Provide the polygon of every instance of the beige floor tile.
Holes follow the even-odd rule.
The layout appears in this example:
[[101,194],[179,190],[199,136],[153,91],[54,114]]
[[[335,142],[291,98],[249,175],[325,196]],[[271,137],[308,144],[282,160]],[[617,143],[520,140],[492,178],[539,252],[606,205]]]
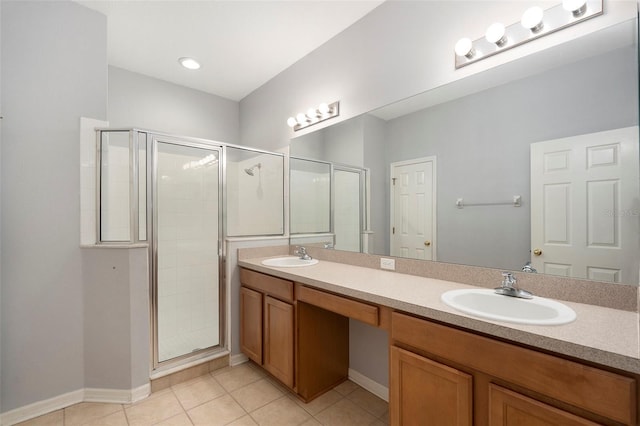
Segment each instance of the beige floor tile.
[[257,423],[252,419],[250,415],[246,415],[228,424],[227,426],[257,426]]
[[379,419],[377,420],[376,420],[369,426],[384,426],[387,424],[383,422]]
[[194,425],[212,426],[225,425],[248,414],[242,408],[228,393],[224,395],[188,411],[189,416]]
[[388,409],[388,403],[370,392],[362,388],[358,388],[346,397],[355,403],[355,404],[364,409],[376,417],[382,416]]
[[341,395],[345,395],[345,396],[356,390],[360,388],[358,385],[353,382],[349,380],[347,380],[334,388],[334,390],[341,394]]
[[188,410],[218,397],[226,393],[220,384],[211,375],[205,375],[205,376],[192,380],[183,384],[173,386],[172,389],[185,410]]
[[294,397],[296,402],[303,408],[312,415],[315,415],[320,412],[324,410],[330,406],[334,404],[343,398],[341,394],[334,390],[330,390],[307,404]]
[[238,366],[236,366],[222,373],[214,375],[214,378],[223,386],[226,391],[231,392],[242,387],[261,379],[265,376],[265,373],[251,366],[247,362]]
[[172,417],[161,422],[156,424],[156,426],[192,426],[193,424],[188,416],[184,411],[176,416]]
[[[91,421],[87,423],[83,423],[83,426],[128,426],[127,419],[123,409],[112,414]],[[65,426],[68,424],[65,422]]]
[[301,425],[302,426],[321,426],[323,425],[314,418],[312,418],[310,419]]
[[35,418],[18,424],[15,426],[64,426],[64,417],[63,410],[59,410]]
[[122,405],[120,404],[94,403],[90,402],[86,402],[73,405],[64,409],[64,418],[65,426],[73,426],[82,425],[106,416],[123,410]]
[[308,413],[287,396],[284,396],[269,404],[250,413],[253,419],[261,426],[296,426],[308,421],[311,417]]
[[152,395],[147,399],[125,407],[125,412],[130,426],[144,426],[151,425],[170,418],[182,412],[182,407],[171,389],[168,389]]
[[351,401],[347,399],[343,399],[315,416],[318,421],[325,426],[343,426],[347,425],[352,426],[369,425],[378,420],[375,417],[361,408]]
[[283,392],[271,383],[265,379],[262,379],[236,390],[231,393],[231,395],[248,413],[267,404],[283,396]]

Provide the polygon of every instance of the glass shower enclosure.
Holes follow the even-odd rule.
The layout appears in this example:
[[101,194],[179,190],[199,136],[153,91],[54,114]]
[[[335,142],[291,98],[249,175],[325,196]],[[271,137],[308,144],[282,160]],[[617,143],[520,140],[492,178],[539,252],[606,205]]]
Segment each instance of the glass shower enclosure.
[[153,370],[208,356],[224,350],[224,287],[221,283],[222,223],[223,146],[209,141],[162,135],[134,129],[118,130],[98,130],[99,176],[99,209],[98,232],[100,244],[149,244],[151,313],[152,365]]

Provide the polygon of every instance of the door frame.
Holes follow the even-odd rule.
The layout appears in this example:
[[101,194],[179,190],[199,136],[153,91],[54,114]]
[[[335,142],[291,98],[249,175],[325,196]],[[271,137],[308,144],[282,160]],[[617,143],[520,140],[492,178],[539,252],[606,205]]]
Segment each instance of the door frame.
[[390,163],[390,177],[389,182],[390,200],[389,209],[390,207],[389,224],[389,254],[392,251],[394,235],[393,230],[395,223],[395,207],[394,174],[395,168],[414,164],[432,162],[432,202],[433,210],[431,227],[432,229],[432,261],[437,261],[437,175],[437,156],[428,156],[426,157],[421,157],[408,160],[399,161]]

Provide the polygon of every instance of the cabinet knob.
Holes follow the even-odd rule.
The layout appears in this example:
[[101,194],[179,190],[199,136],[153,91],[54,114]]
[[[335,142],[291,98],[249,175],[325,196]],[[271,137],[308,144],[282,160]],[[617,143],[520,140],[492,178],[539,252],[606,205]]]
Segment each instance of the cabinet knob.
[[424,242],[425,247],[426,246],[430,246],[431,244],[431,242],[427,240],[427,241]]
[[533,254],[536,256],[540,256],[542,254],[542,250],[537,248],[533,250]]

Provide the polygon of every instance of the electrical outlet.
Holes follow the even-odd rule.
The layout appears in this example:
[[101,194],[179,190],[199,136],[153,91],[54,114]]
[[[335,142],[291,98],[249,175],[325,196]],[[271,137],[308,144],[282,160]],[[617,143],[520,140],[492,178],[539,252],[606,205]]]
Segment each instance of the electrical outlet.
[[395,259],[385,258],[381,258],[380,261],[380,268],[383,269],[391,270],[395,270]]

